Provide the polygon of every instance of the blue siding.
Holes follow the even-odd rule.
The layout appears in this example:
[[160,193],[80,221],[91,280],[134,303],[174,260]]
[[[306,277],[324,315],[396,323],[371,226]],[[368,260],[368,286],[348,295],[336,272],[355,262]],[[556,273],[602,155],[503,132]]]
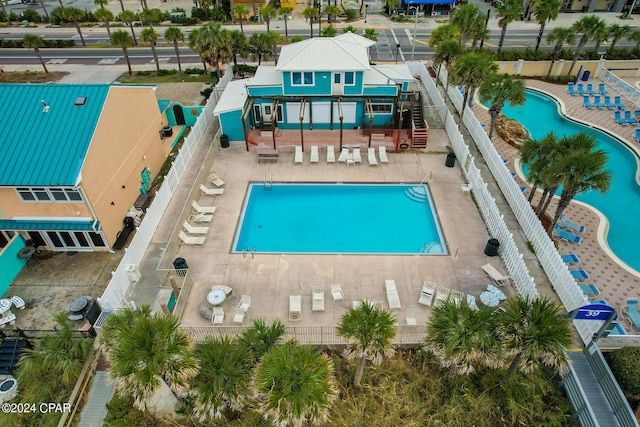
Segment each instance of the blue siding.
[[284,94],[289,95],[330,95],[332,86],[332,72],[314,72],[314,85],[306,86],[291,86],[291,72],[283,72],[283,84]]
[[242,122],[241,118],[242,110],[235,110],[233,111],[227,112],[220,114],[220,121],[222,134],[224,134],[228,136],[230,140],[235,141],[244,141],[245,138],[244,133],[242,126]]
[[176,105],[182,108],[185,120],[185,124],[188,126],[193,126],[201,113],[204,107],[198,106],[191,106],[187,107],[179,103],[174,103],[166,110],[166,114],[169,125],[173,126],[177,126],[175,116],[173,109]]
[[283,91],[281,86],[262,86],[258,87],[247,87],[249,96],[261,96],[278,95],[282,95]]
[[24,240],[20,237],[17,237],[10,242],[0,253],[0,271],[3,271],[0,275],[0,297],[4,296],[13,280],[18,274],[26,263],[26,259],[17,257],[17,255],[25,246]]
[[364,94],[368,96],[396,96],[398,91],[397,86],[380,86],[376,87],[364,87]]
[[[77,85],[25,84],[19,85],[5,84],[0,86],[0,130],[0,185],[34,185],[75,185],[97,123],[103,108],[110,86],[85,84]],[[86,103],[82,106],[73,106],[77,97],[86,97]],[[49,107],[48,113],[43,112],[43,100]]]
[[355,95],[362,94],[363,84],[363,72],[359,71],[358,70],[355,74],[355,85],[351,86],[344,85],[343,90],[345,95]]

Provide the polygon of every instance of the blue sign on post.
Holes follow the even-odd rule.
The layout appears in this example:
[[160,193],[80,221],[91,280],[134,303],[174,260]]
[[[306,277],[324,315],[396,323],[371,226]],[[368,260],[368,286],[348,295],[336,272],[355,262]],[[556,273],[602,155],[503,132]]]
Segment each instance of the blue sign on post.
[[617,314],[615,314],[615,310],[611,307],[605,304],[591,304],[578,308],[574,318],[584,320],[608,320],[613,312],[614,314],[613,320],[617,319]]

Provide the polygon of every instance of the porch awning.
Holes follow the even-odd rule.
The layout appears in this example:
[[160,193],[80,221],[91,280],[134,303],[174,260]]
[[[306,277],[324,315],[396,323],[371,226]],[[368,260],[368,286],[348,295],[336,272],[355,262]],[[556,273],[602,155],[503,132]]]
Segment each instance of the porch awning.
[[[0,230],[24,230],[28,231],[32,230],[47,231],[47,230],[54,231],[93,231],[92,222],[90,221],[52,221],[42,220],[38,221],[24,220],[0,220]],[[96,225],[96,229],[99,229],[99,221]]]

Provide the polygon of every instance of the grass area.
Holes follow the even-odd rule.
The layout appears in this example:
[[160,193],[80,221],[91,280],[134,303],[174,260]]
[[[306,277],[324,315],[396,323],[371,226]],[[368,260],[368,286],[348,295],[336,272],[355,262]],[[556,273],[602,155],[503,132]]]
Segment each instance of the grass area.
[[218,81],[217,77],[211,77],[206,74],[189,74],[183,73],[181,74],[177,72],[163,75],[156,75],[156,71],[150,71],[136,72],[131,76],[127,73],[123,74],[116,79],[119,83],[146,84],[169,83],[197,82],[214,84]]
[[[356,367],[336,353],[330,354],[334,365],[340,396],[331,410],[327,426],[367,427],[372,426],[476,426],[480,427],[511,426],[577,426],[571,419],[572,410],[557,377],[550,377],[548,372],[540,370],[530,375],[518,374],[503,383],[504,371],[484,370],[470,377],[459,376],[451,386],[447,381],[448,371],[442,370],[433,357],[418,351],[406,351],[376,367],[366,366],[360,390],[353,388],[352,383]],[[163,423],[144,413],[134,410],[129,399],[116,397],[109,406],[106,425],[112,427],[134,425],[142,427],[149,426],[188,425],[201,427],[216,426],[240,427],[250,425],[255,427],[270,426],[252,408],[251,403],[232,420],[209,420],[200,423],[192,417],[179,418],[170,423]]]
[[71,73],[67,72],[54,72],[44,73],[44,71],[32,71],[29,70],[25,71],[7,72],[5,71],[0,74],[0,83],[42,83],[57,82],[65,76]]

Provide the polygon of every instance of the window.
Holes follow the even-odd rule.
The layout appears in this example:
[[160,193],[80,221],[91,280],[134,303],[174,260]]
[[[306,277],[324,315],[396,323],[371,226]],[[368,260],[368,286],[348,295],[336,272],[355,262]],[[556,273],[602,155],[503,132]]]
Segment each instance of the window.
[[388,103],[373,103],[371,104],[372,112],[375,114],[391,114],[392,112],[392,104]]
[[292,80],[292,86],[304,86],[313,85],[314,81],[313,72],[292,72],[291,76]]
[[23,202],[82,202],[82,197],[78,191],[70,187],[17,187],[16,191]]
[[347,85],[355,85],[355,73],[353,72],[345,72],[344,84]]
[[336,84],[340,84],[341,82],[341,74],[337,73],[335,73],[334,76],[334,83]]
[[265,116],[270,116],[272,114],[272,110],[271,105],[264,105],[264,112]]

